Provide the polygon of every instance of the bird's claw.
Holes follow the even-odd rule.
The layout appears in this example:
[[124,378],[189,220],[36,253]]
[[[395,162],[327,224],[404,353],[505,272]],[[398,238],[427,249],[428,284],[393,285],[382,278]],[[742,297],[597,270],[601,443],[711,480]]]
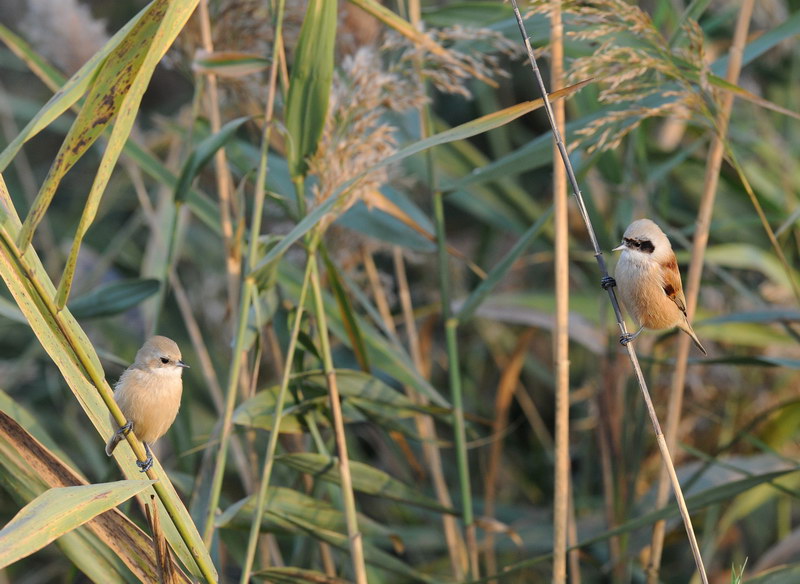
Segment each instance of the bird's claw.
[[601,280],[601,286],[604,290],[608,290],[609,288],[616,287],[616,282],[614,278],[610,276],[604,276]]
[[137,460],[136,463],[139,468],[141,472],[147,472],[153,465],[153,460],[152,456],[148,456],[144,462]]
[[629,333],[625,333],[621,335],[620,334],[619,340],[620,344],[624,346],[628,345],[631,342],[635,339],[637,335],[635,334]]
[[117,430],[116,435],[121,438],[128,435],[129,434],[132,428],[132,422],[128,421],[128,422]]

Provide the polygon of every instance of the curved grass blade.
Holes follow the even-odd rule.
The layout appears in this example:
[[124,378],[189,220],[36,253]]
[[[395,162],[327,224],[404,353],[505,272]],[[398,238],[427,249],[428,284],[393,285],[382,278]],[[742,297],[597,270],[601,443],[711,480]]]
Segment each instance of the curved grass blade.
[[[95,217],[103,193],[132,128],[142,98],[157,65],[189,18],[199,0],[177,3],[162,0],[153,2],[147,12],[117,49],[107,58],[84,105],[63,146],[74,143],[69,138],[94,140],[114,115],[116,120],[104,154],[87,199],[58,288],[55,301],[59,310],[63,308],[68,298],[82,241]],[[55,192],[58,182],[46,180],[24,224],[18,240],[20,249],[26,248],[36,226],[43,216]],[[82,146],[80,141],[69,148]],[[61,157],[61,152],[56,160],[56,168]],[[92,112],[91,107],[99,108]]]
[[216,152],[226,144],[243,124],[250,120],[251,116],[244,116],[227,122],[218,132],[209,136],[200,142],[187,159],[183,166],[175,187],[174,203],[183,203],[188,196],[192,182],[203,167],[209,162]]
[[117,482],[58,488],[50,489],[26,505],[0,532],[0,569],[42,548],[56,539],[142,491],[154,482],[146,480],[123,480]]
[[157,292],[161,283],[155,279],[133,279],[110,283],[75,299],[69,303],[69,307],[74,317],[80,319],[95,318],[119,314],[137,305]]

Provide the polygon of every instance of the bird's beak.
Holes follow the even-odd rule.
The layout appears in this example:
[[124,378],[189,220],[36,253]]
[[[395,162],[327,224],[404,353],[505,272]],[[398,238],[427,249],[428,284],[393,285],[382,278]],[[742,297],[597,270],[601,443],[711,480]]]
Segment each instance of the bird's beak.
[[612,249],[612,251],[621,251],[625,249],[626,249],[626,247],[624,243],[619,246],[615,248]]
[[184,368],[189,368],[191,367],[181,360],[180,360],[175,364],[179,367]]

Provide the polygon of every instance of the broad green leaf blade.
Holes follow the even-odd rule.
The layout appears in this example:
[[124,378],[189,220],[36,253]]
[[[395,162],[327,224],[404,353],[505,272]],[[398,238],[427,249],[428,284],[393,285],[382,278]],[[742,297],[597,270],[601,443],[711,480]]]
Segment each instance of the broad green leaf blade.
[[[504,125],[542,106],[542,99],[522,103],[482,117],[414,143],[398,151],[360,174],[335,190],[329,198],[307,215],[260,261],[253,271],[257,270],[266,265],[280,255],[289,247],[314,227],[335,204],[340,197],[364,176],[370,172],[401,160],[435,146],[458,140],[465,139]],[[592,80],[587,80],[550,94],[550,100],[563,98],[579,90]]]
[[26,43],[0,24],[0,39],[31,68],[34,73],[51,89],[56,92],[48,102],[13,140],[8,145],[0,155],[0,173],[4,170],[15,156],[24,143],[39,133],[79,100],[91,84],[100,65],[110,52],[115,49],[147,11],[146,7],[113,36],[100,51],[90,59],[65,83],[64,77],[45,61]]
[[[78,127],[78,133],[96,137],[93,128],[84,128],[78,123],[84,111],[99,98],[100,102],[105,109],[88,115],[87,123],[102,125],[107,123],[105,116],[116,116],[116,120],[86,202],[56,295],[56,305],[60,310],[66,304],[73,278],[79,250],[84,237],[94,219],[101,199],[114,167],[124,147],[131,130],[143,96],[156,67],[192,13],[198,0],[176,3],[165,0],[156,0],[146,14],[116,51],[110,54],[73,128]],[[21,249],[25,249],[36,225],[50,202],[45,197],[38,206],[36,200],[20,235]],[[127,90],[117,104],[116,92]],[[109,106],[110,95],[114,95],[114,107]],[[142,46],[132,50],[128,43]]]
[[[351,460],[350,463],[354,489],[360,492],[422,507],[439,512],[457,515],[457,511],[439,504],[436,500],[420,494],[417,489],[408,486],[384,472],[363,463]],[[276,460],[301,472],[308,473],[316,478],[337,484],[341,483],[336,459],[324,455],[312,453],[296,453],[277,456]]]
[[290,171],[293,177],[302,177],[307,169],[307,158],[316,152],[318,142],[323,130],[327,114],[334,66],[334,47],[338,14],[336,0],[310,0],[306,9],[302,27],[296,50],[286,105],[286,127],[289,138],[287,155]]
[[62,535],[69,532],[98,515],[125,501],[151,485],[155,481],[141,480],[124,480],[111,483],[49,489],[23,508],[0,532],[0,569],[40,549]]
[[[297,533],[298,529],[285,518],[307,522],[318,528],[345,534],[347,532],[346,521],[343,511],[337,509],[330,503],[286,487],[270,486],[268,489],[264,515],[261,522],[261,530],[265,532],[286,533]],[[255,496],[251,495],[231,506],[218,516],[216,523],[218,527],[229,527],[246,530],[250,528],[255,507]],[[379,538],[388,545],[394,536],[388,528],[362,514],[358,514],[359,529],[366,538]]]
[[204,166],[209,162],[216,152],[226,144],[243,124],[250,120],[250,116],[244,116],[227,122],[218,132],[202,140],[189,156],[183,166],[175,188],[174,199],[176,203],[183,203],[187,197],[193,180]]
[[108,316],[119,314],[137,305],[157,292],[160,285],[159,281],[155,279],[133,279],[114,282],[100,287],[87,294],[74,299],[69,304],[70,309],[75,318],[84,319]]

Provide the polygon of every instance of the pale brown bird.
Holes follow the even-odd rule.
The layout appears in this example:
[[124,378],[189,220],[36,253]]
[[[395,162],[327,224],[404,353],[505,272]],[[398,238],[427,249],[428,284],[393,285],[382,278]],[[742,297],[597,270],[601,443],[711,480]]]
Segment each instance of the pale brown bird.
[[640,327],[638,331],[620,339],[624,345],[635,339],[644,328],[657,330],[677,327],[688,334],[703,354],[707,354],[687,319],[685,298],[675,255],[667,236],[654,222],[648,219],[639,219],[630,224],[623,235],[622,244],[613,250],[622,252],[615,271],[615,277],[620,297],[627,310]]
[[[176,418],[180,405],[182,390],[182,369],[190,367],[181,360],[181,353],[175,341],[163,336],[153,336],[145,342],[136,355],[134,363],[123,372],[115,386],[114,398],[128,422],[113,434],[106,445],[106,454],[110,456],[118,443],[131,429],[144,444],[148,459],[144,462],[136,461],[143,473],[152,466],[153,460],[149,446],[165,434]],[[117,425],[112,416],[111,425]]]

